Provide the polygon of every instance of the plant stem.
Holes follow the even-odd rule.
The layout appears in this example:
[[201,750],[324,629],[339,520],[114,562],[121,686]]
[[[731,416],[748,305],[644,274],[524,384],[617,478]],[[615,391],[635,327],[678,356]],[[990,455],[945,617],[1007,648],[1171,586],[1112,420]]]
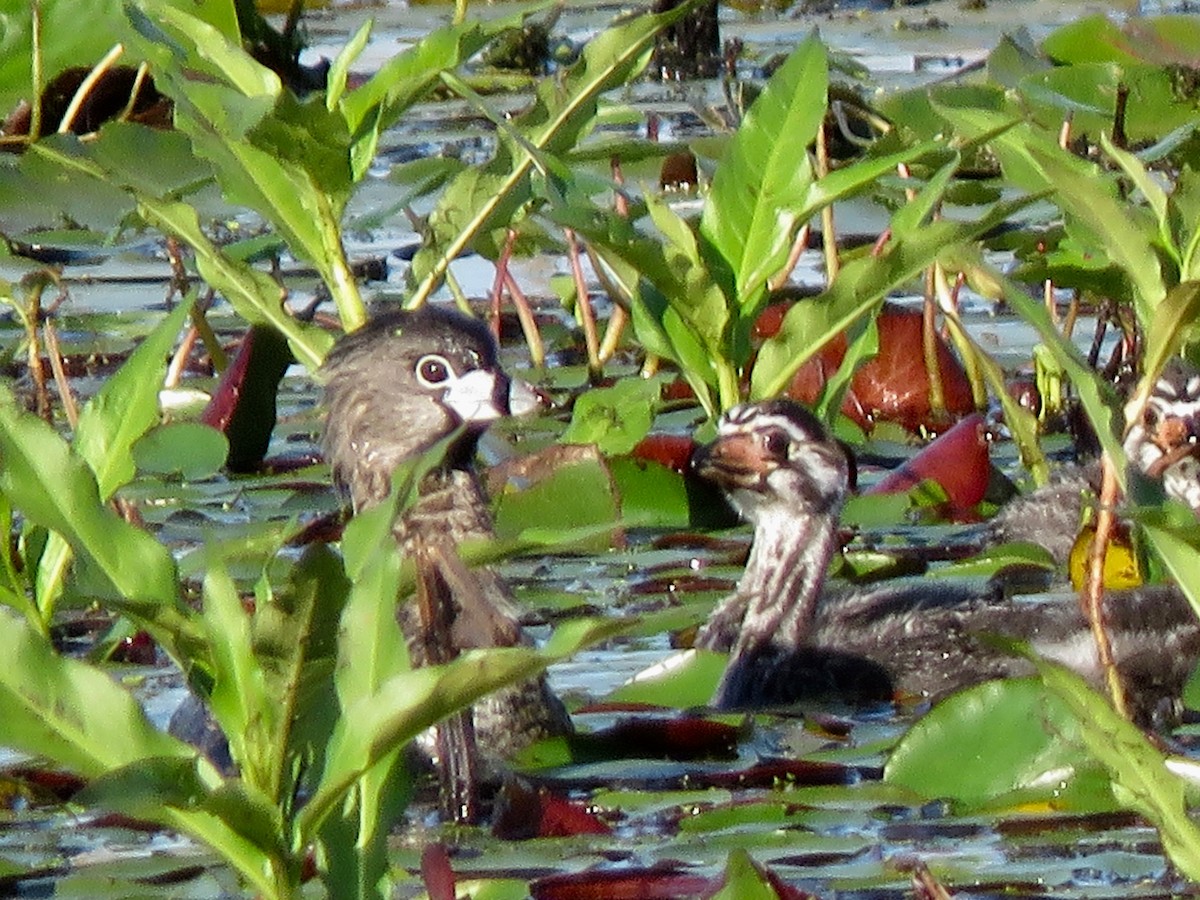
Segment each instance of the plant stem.
[[1128,720],[1129,715],[1127,699],[1113,656],[1111,643],[1104,620],[1103,603],[1105,561],[1115,521],[1114,509],[1119,493],[1119,485],[1111,458],[1106,452],[1102,458],[1102,478],[1099,507],[1095,531],[1089,551],[1087,574],[1080,602],[1091,629],[1100,663],[1114,708]]

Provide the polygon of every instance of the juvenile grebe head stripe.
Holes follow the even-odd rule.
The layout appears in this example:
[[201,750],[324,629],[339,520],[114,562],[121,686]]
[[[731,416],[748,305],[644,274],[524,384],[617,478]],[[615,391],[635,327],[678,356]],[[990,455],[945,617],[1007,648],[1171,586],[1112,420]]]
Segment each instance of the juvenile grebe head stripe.
[[829,439],[822,424],[807,410],[791,401],[774,400],[759,404],[745,404],[732,408],[719,419],[717,439],[692,456],[693,470],[724,488],[739,513],[752,523],[778,509],[837,516],[849,489],[851,465],[845,449]]
[[806,641],[831,555],[837,551],[837,519],[849,488],[850,464],[845,449],[828,437],[822,424],[804,408],[789,400],[774,400],[759,404],[734,407],[720,418],[716,440],[693,455],[693,470],[722,487],[739,513],[756,527],[748,565],[735,593],[718,608],[697,637],[697,646],[732,650],[733,656],[718,695],[718,705],[741,705],[753,681],[744,677],[746,667],[763,658],[787,652]]

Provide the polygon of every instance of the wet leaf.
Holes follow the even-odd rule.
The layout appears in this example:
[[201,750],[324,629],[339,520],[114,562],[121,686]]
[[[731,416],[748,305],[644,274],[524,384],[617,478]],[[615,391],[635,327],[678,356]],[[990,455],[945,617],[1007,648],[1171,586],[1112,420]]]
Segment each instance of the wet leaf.
[[1071,803],[1073,808],[1112,809],[1111,794],[1075,796],[1071,786],[1087,766],[1078,749],[1079,729],[1065,705],[1046,691],[1039,678],[994,680],[962,691],[941,702],[915,724],[895,747],[885,768],[884,781],[906,787],[925,798],[949,798],[969,807],[1003,804],[1011,796],[1026,802],[1035,797],[1054,803]]
[[177,422],[160,426],[145,434],[132,448],[132,460],[141,472],[159,475],[177,475],[186,480],[199,480],[215,474],[223,466],[228,449],[228,442],[220,432],[206,425],[192,422]]
[[[609,524],[616,526],[621,514],[620,505],[610,472],[602,461],[596,459],[570,462],[525,490],[507,491],[497,499],[495,518],[496,533],[502,538],[516,538],[529,529],[571,531]],[[592,538],[588,546],[610,546],[612,537],[603,533]]]
[[634,678],[611,693],[605,700],[616,703],[641,703],[676,708],[688,708],[708,704],[714,696],[727,662],[727,655],[710,651],[688,650],[672,655],[662,662],[637,674]]
[[580,396],[574,405],[571,422],[560,438],[563,443],[594,443],[605,456],[629,453],[646,435],[652,425],[661,390],[661,379],[623,378],[610,387],[592,389]]
[[201,415],[201,421],[223,433],[228,440],[227,467],[234,472],[251,471],[259,467],[267,451],[276,420],[276,400],[279,384],[287,369],[295,361],[284,337],[270,326],[256,325],[247,331],[235,357],[223,374],[209,404]]
[[[0,644],[6,664],[0,668],[0,707],[5,723],[5,741],[8,745],[48,759],[86,777],[95,778],[111,770],[149,758],[175,758],[190,763],[195,757],[194,749],[156,729],[146,718],[139,704],[106,673],[93,666],[57,655],[48,641],[6,610],[0,610]],[[206,772],[210,785],[215,773]]]
[[1064,705],[1074,720],[1077,738],[1108,771],[1113,781],[1113,793],[1119,801],[1143,814],[1158,829],[1171,862],[1192,880],[1200,878],[1200,829],[1189,817],[1182,780],[1167,769],[1165,758],[1141,731],[1114,710],[1108,701],[1089,687],[1080,676],[1061,666],[1031,657],[1047,690]]
[[137,605],[176,604],[178,597],[172,555],[150,535],[123,520],[102,501],[92,469],[45,423],[25,411],[7,389],[0,387],[0,488],[29,519],[63,536],[76,555],[94,564],[107,581],[115,596]]
[[990,466],[987,441],[982,434],[983,418],[977,413],[963,419],[924,448],[918,454],[871,487],[867,494],[887,494],[907,491],[928,479],[935,481],[945,490],[948,502],[957,510],[970,510],[983,500],[990,478]]

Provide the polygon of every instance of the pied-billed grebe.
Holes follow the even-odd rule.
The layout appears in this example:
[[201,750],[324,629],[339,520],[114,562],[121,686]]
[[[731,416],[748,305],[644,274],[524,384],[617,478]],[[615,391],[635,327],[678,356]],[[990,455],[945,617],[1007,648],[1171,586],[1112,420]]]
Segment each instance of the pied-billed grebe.
[[[484,324],[454,311],[430,307],[415,311],[399,311],[380,316],[341,340],[331,351],[321,371],[328,410],[323,445],[336,482],[347,489],[357,512],[387,499],[395,467],[462,428],[441,466],[425,477],[416,503],[393,526],[397,542],[408,552],[419,542],[437,551],[429,555],[450,595],[449,635],[450,651],[528,644],[515,605],[504,581],[489,568],[466,569],[458,560],[456,548],[464,542],[495,538],[492,518],[472,463],[478,440],[491,422],[510,413],[510,407],[534,404],[533,394],[522,384],[511,381],[499,365],[495,343]],[[473,708],[474,727],[481,750],[489,757],[505,757],[540,737],[568,733],[572,727],[564,708],[541,678],[491,694]],[[418,613],[407,603],[400,617],[414,664],[423,664],[429,654]]]
[[[849,462],[845,451],[806,409],[786,399],[736,407],[720,418],[716,440],[696,452],[692,464],[697,473],[722,487],[739,513],[755,527],[748,565],[733,595],[718,606],[697,637],[697,646],[732,653],[714,703],[725,708],[756,707],[818,696],[859,700],[892,698],[895,694],[938,697],[987,679],[1029,673],[1028,664],[977,640],[979,634],[997,634],[1028,641],[1043,655],[1065,663],[1098,683],[1101,676],[1087,625],[1074,601],[1021,602],[957,590],[928,581],[915,585],[879,587],[841,593],[825,590],[826,571],[839,546],[838,517],[849,488]],[[1148,720],[1176,698],[1200,651],[1200,633],[1190,609],[1176,590],[1145,589],[1108,595],[1107,608],[1115,655],[1139,717]]]
[[[1176,358],[1169,363],[1155,383],[1139,421],[1131,426],[1123,442],[1131,480],[1146,479],[1159,483],[1166,496],[1184,503],[1200,518],[1200,374],[1188,363]],[[1025,541],[1042,545],[1061,564],[1065,563],[1079,533],[1084,507],[1089,503],[1094,506],[1099,492],[1100,470],[1098,462],[1080,466],[1069,466],[1056,472],[1047,484],[1008,503],[986,526],[987,538],[995,543]]]

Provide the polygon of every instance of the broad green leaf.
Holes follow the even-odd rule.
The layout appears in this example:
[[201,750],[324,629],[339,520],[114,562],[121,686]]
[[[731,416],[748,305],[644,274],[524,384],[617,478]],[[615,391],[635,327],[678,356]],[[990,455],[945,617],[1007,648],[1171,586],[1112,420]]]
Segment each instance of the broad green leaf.
[[[845,264],[828,290],[816,298],[794,306],[787,314],[778,333],[762,345],[751,378],[751,397],[757,399],[776,396],[781,393],[799,368],[831,339],[879,306],[890,293],[901,288],[958,245],[975,240],[1038,198],[1026,196],[997,204],[972,222],[935,221],[905,234],[895,234],[879,253],[861,257]],[[940,183],[934,182],[929,189],[940,190]]]
[[718,166],[701,219],[700,232],[729,268],[733,283],[727,293],[745,303],[782,267],[801,220],[797,219],[813,176],[808,149],[825,114],[828,72],[825,48],[815,35],[808,36],[775,73],[751,107]]
[[730,852],[723,877],[722,888],[709,896],[714,900],[777,900],[778,894],[768,878],[744,849],[737,849]]
[[[94,67],[117,44],[126,21],[121,0],[39,0],[41,20],[41,63],[44,77],[51,77],[66,68],[76,66]],[[31,83],[32,59],[32,3],[12,1],[0,5],[0,110],[12,110],[20,100],[31,100],[34,93]],[[211,25],[236,39],[238,29],[233,0],[207,0],[202,5],[183,0],[174,0],[179,7],[186,4]],[[127,53],[121,60],[121,64],[136,65],[138,60]]]
[[298,816],[298,835],[311,835],[344,799],[346,792],[368,770],[431,725],[498,688],[533,677],[551,663],[568,656],[591,643],[613,637],[632,626],[627,622],[576,620],[558,627],[543,649],[511,648],[470,651],[446,666],[426,667],[388,678],[374,695],[363,699],[346,709],[332,738],[318,789]]
[[620,501],[622,521],[628,526],[667,529],[681,529],[706,525],[713,517],[714,498],[705,495],[693,502],[691,486],[678,472],[658,463],[627,456],[618,456],[608,459],[608,464]]
[[1130,400],[1130,407],[1137,409],[1148,398],[1156,381],[1170,358],[1177,354],[1185,341],[1190,337],[1194,339],[1194,327],[1200,312],[1200,281],[1187,281],[1172,287],[1154,310],[1150,321],[1142,323],[1144,331],[1145,349],[1142,365],[1143,376],[1134,397]]
[[1158,227],[1158,244],[1162,251],[1172,257],[1176,265],[1180,264],[1180,254],[1171,230],[1170,203],[1166,190],[1162,186],[1150,173],[1137,156],[1113,144],[1107,133],[1100,133],[1100,143],[1105,153],[1114,160],[1140,193],[1152,212]]
[[1057,200],[1064,210],[1085,226],[1107,253],[1108,258],[1122,269],[1134,287],[1134,305],[1140,321],[1147,323],[1166,292],[1160,261],[1149,238],[1150,231],[1142,225],[1139,210],[1118,198],[1115,184],[1096,170],[1086,176],[1080,176],[1074,163],[1064,163],[1065,151],[1043,152],[1034,147],[1031,152],[1055,190]]
[[1172,578],[1187,597],[1196,613],[1200,618],[1200,529],[1191,510],[1177,503],[1170,503],[1151,509],[1139,509],[1136,518],[1141,525],[1150,544]]
[[288,339],[297,358],[315,372],[334,338],[322,329],[302,325],[283,308],[283,289],[264,272],[257,271],[247,263],[230,258],[211,241],[200,226],[197,210],[185,202],[164,199],[138,189],[138,177],[125,171],[107,171],[85,148],[61,146],[55,142],[39,141],[30,150],[54,161],[68,170],[120,185],[138,201],[140,213],[148,224],[175,235],[190,245],[196,253],[196,263],[202,277],[215,289],[222,292],[242,317],[251,323],[269,323]]
[[728,661],[728,654],[691,649],[672,654],[661,662],[640,672],[610,693],[604,700],[613,703],[642,703],[674,708],[686,708],[704,706],[712,702]]
[[92,469],[44,421],[24,411],[8,388],[0,385],[0,489],[29,520],[60,534],[71,546],[76,556],[92,562],[109,582],[111,592],[137,606],[178,604],[175,568],[170,552],[149,534],[123,520],[102,501]]
[[[261,788],[274,803],[281,803],[297,789],[291,768],[300,759],[307,768],[323,766],[323,753],[338,712],[332,677],[340,661],[341,619],[352,587],[340,558],[326,545],[316,544],[306,549],[285,585],[257,603],[252,621],[254,654],[265,674],[267,695],[277,707],[271,729],[264,729],[262,746],[255,749],[267,761],[266,772],[272,780],[263,782]],[[365,643],[382,638],[356,634],[356,642]]]
[[[564,79],[544,79],[540,83],[534,104],[513,123],[531,147],[554,154],[570,149],[592,125],[601,94],[632,79],[647,63],[655,34],[684,12],[685,8],[662,15],[641,15],[620,26],[607,30],[588,42],[579,61],[571,68]],[[430,218],[435,240],[413,263],[420,279],[407,305],[421,306],[441,282],[451,262],[487,231],[509,224],[511,213],[531,197],[530,174],[536,160],[519,144],[501,143],[495,159],[482,167],[466,171],[449,186]]]
[[368,44],[370,38],[373,22],[370,20],[363,22],[338,53],[329,68],[325,98],[326,108],[332,112],[337,108],[345,96],[350,68]]
[[606,455],[629,453],[650,430],[662,390],[662,379],[622,378],[610,387],[592,389],[581,395],[573,406],[571,422],[560,438],[561,443],[594,444]]
[[139,470],[145,473],[170,476],[176,475],[187,481],[197,480],[209,477],[219,472],[224,464],[229,446],[224,434],[210,426],[195,422],[172,422],[153,429],[144,435],[133,446],[131,455]]
[[[0,715],[4,722],[4,744],[52,761],[87,778],[97,777],[108,771],[149,758],[177,758],[194,764],[196,749],[156,729],[146,717],[137,701],[105,672],[83,662],[59,656],[48,641],[6,610],[0,610],[0,654],[6,662],[0,669]],[[214,771],[202,769],[205,784],[216,784]]]
[[476,21],[446,26],[424,35],[422,39],[391,58],[363,84],[343,96],[340,104],[350,132],[360,138],[369,130],[376,133],[391,126],[401,114],[437,84],[442,71],[454,69],[479,51],[498,33],[521,24],[523,15],[501,17],[485,23]]
[[[226,196],[259,212],[285,237],[293,253],[316,266],[327,286],[347,330],[365,322],[365,307],[342,246],[340,222],[356,174],[351,158],[351,136],[342,110],[330,110],[319,97],[301,101],[283,88],[276,74],[252,58],[237,42],[226,41],[210,27],[183,12],[161,7],[150,0],[147,12],[131,11],[141,51],[157,62],[163,89],[175,102],[174,124],[191,138],[197,154],[211,161]],[[202,80],[187,74],[197,64],[212,76]]]
[[[196,14],[191,3],[186,9],[168,0],[126,0],[125,9],[135,31],[147,42],[171,50],[176,65],[160,65],[159,73],[180,72],[184,69],[201,70],[231,84],[245,97],[278,96],[282,87],[279,76],[270,69],[256,62],[242,49],[239,32],[223,32]],[[154,54],[161,62],[161,54]]]
[[[164,319],[138,347],[122,366],[83,407],[71,447],[93,469],[101,502],[109,500],[117,488],[131,480],[134,474],[132,446],[159,418],[158,396],[165,375],[166,359],[175,341],[185,316],[190,312],[194,299],[193,293]],[[62,533],[50,535],[35,576],[35,593],[42,620],[48,623],[61,594],[72,552]]]
[[261,661],[254,656],[250,616],[244,608],[236,587],[223,566],[213,565],[206,574],[203,587],[203,618],[213,656],[213,690],[207,699],[213,714],[227,738],[231,757],[251,783],[261,786],[266,780],[261,760],[255,752],[266,734],[273,737],[279,710],[269,696]]
[[[620,518],[619,501],[611,475],[601,459],[593,458],[563,465],[547,478],[524,490],[507,492],[497,499],[495,518],[496,533],[502,538],[516,538],[531,527],[568,531],[610,524],[615,530]],[[612,546],[612,535],[601,532],[593,537],[588,546],[598,549]]]
[[[924,798],[950,798],[970,808],[1037,799],[1063,801],[1074,792],[1069,787],[1084,771],[1077,744],[1079,729],[1062,703],[1049,695],[1039,678],[993,680],[967,689],[939,703],[908,731],[893,750],[884,771],[885,782],[906,787]],[[1111,809],[1113,800],[1105,793],[1090,796],[1083,792],[1084,808]]]
[[185,203],[164,201],[144,196],[140,198],[142,215],[153,225],[178,236],[192,247],[196,254],[196,264],[201,275],[209,285],[220,291],[242,317],[252,324],[265,323],[274,327],[287,338],[295,356],[312,371],[317,371],[334,338],[325,330],[301,324],[284,309],[282,287],[265,273],[225,255],[202,231],[195,208]]
[[1157,828],[1170,861],[1190,880],[1200,879],[1200,827],[1189,817],[1183,781],[1167,769],[1165,757],[1140,730],[1115,711],[1107,700],[1089,687],[1080,676],[1062,666],[1031,657],[1045,686],[1074,718],[1080,740],[1095,759],[1105,766],[1113,782],[1115,796],[1122,804],[1144,816]]

